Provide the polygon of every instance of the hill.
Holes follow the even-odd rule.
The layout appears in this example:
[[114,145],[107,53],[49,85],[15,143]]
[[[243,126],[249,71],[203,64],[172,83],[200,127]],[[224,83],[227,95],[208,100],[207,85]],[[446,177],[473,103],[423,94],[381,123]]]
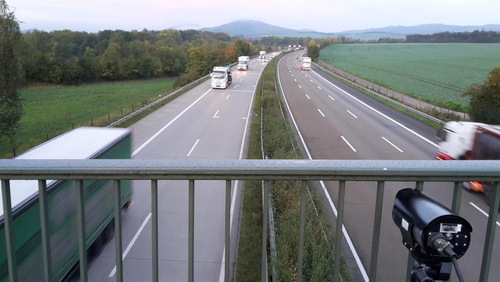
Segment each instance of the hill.
[[479,26],[462,26],[438,24],[427,24],[412,26],[392,26],[360,30],[353,30],[331,33],[323,33],[310,30],[298,30],[286,28],[268,24],[263,22],[251,20],[238,20],[220,26],[208,28],[202,28],[201,31],[219,32],[223,32],[233,36],[237,36],[245,38],[259,38],[268,36],[291,37],[300,37],[323,38],[327,36],[334,37],[341,36],[366,40],[374,40],[387,37],[404,39],[406,35],[415,34],[432,34],[442,32],[471,32],[475,30],[494,31],[500,31],[500,24],[494,24]]

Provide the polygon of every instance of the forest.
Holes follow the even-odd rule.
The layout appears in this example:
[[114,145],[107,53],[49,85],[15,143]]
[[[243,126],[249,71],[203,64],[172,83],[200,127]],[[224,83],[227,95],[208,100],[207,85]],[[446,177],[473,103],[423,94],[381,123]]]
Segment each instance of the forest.
[[427,35],[416,34],[412,35],[407,35],[405,42],[408,43],[500,43],[500,32],[490,31],[480,31],[476,30],[472,32],[444,32]]
[[256,55],[260,50],[275,51],[290,44],[301,44],[305,47],[311,38],[285,38],[271,37],[258,40],[249,40],[230,36],[224,33],[214,33],[206,31],[190,30],[133,31],[109,30],[92,33],[63,30],[49,32],[34,30],[22,34],[19,58],[25,83],[41,82],[57,84],[75,85],[100,81],[110,81],[164,77],[179,77],[177,86],[183,85],[210,72],[214,65],[224,65],[235,62],[240,55]]

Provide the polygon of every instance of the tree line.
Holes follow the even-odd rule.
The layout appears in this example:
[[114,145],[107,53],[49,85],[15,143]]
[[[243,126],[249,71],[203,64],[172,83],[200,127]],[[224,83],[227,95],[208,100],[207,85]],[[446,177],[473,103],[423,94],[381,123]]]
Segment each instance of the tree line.
[[476,30],[472,32],[444,32],[427,35],[417,34],[411,35],[407,35],[405,42],[408,43],[500,43],[500,32],[492,31],[482,31]]
[[239,55],[252,55],[258,52],[257,47],[252,48],[252,43],[237,38],[233,38],[224,33],[212,33],[207,31],[187,30],[138,31],[106,30],[96,33],[78,32],[67,30],[47,32],[35,30],[22,34],[19,56],[24,79],[28,81],[34,81],[61,84],[73,84],[86,83],[104,80],[111,81],[116,80],[139,79],[169,76],[178,76],[185,72],[191,77],[206,74],[214,65],[231,63],[236,61]]

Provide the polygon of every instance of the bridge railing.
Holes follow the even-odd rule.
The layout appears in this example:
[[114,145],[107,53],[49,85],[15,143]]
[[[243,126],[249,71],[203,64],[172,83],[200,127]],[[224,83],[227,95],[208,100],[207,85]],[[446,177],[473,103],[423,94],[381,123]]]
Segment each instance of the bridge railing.
[[[154,281],[158,281],[158,212],[157,186],[158,180],[189,180],[188,248],[188,279],[193,282],[194,264],[194,192],[196,180],[226,180],[225,258],[229,258],[230,242],[229,223],[231,184],[232,180],[264,180],[339,181],[338,215],[336,226],[342,226],[345,189],[345,181],[374,181],[378,182],[369,277],[371,281],[376,281],[378,247],[379,243],[384,185],[385,181],[409,181],[416,182],[417,189],[421,189],[424,182],[456,182],[452,203],[452,211],[458,214],[463,181],[475,181],[500,183],[500,161],[382,161],[348,160],[0,160],[0,178],[2,182],[2,195],[4,214],[4,222],[9,276],[12,282],[16,280],[17,269],[13,241],[13,231],[12,210],[10,202],[10,180],[38,180],[42,191],[46,180],[54,179],[83,181],[84,180],[113,180],[115,187],[119,187],[122,180],[150,180],[152,195],[152,229],[153,242],[152,246],[153,276]],[[493,192],[484,244],[480,281],[487,281],[493,249],[498,206],[500,201],[500,190],[496,184]],[[50,242],[48,238],[48,224],[46,207],[47,195],[43,191],[39,196],[41,210],[40,217],[42,237],[43,262],[46,280],[51,280],[51,273]],[[77,200],[78,214],[81,280],[87,282],[87,271],[85,245],[82,224],[84,220],[83,184],[78,186]],[[120,195],[116,192],[115,201],[116,281],[123,281],[122,237],[120,206]],[[298,280],[301,280],[302,267],[300,258],[304,248],[303,231],[299,240],[299,251]],[[334,278],[339,278],[340,251],[335,256]],[[225,259],[225,273],[226,281],[230,280],[230,259]],[[267,205],[264,205],[264,222],[263,229],[267,228]],[[336,238],[342,238],[341,228],[335,228]],[[341,240],[335,240],[335,250],[341,250]],[[413,262],[409,259],[407,274],[408,279]],[[267,250],[263,243],[262,251],[265,258]],[[304,215],[302,211],[300,222],[304,222]],[[263,271],[262,280],[267,279]]]

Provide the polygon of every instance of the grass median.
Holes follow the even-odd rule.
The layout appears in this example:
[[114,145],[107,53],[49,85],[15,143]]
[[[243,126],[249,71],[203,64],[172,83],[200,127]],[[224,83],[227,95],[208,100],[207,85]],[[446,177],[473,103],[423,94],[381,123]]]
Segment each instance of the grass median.
[[[259,159],[263,158],[262,148],[267,159],[291,159],[302,158],[287,118],[282,115],[282,100],[275,87],[276,65],[279,58],[275,58],[268,64],[261,77],[257,91],[254,110],[258,117],[252,122],[248,158],[253,159]],[[301,181],[270,181],[270,186],[276,234],[277,262],[275,266],[278,281],[296,281],[298,272],[298,259]],[[262,181],[246,181],[243,198],[243,203],[236,275],[236,281],[259,281],[261,276],[262,212]],[[316,198],[314,189],[310,189],[306,209],[303,277],[303,281],[333,281],[333,232]],[[341,271],[341,281],[351,281],[346,267],[342,264]],[[272,273],[271,269],[267,272]]]

